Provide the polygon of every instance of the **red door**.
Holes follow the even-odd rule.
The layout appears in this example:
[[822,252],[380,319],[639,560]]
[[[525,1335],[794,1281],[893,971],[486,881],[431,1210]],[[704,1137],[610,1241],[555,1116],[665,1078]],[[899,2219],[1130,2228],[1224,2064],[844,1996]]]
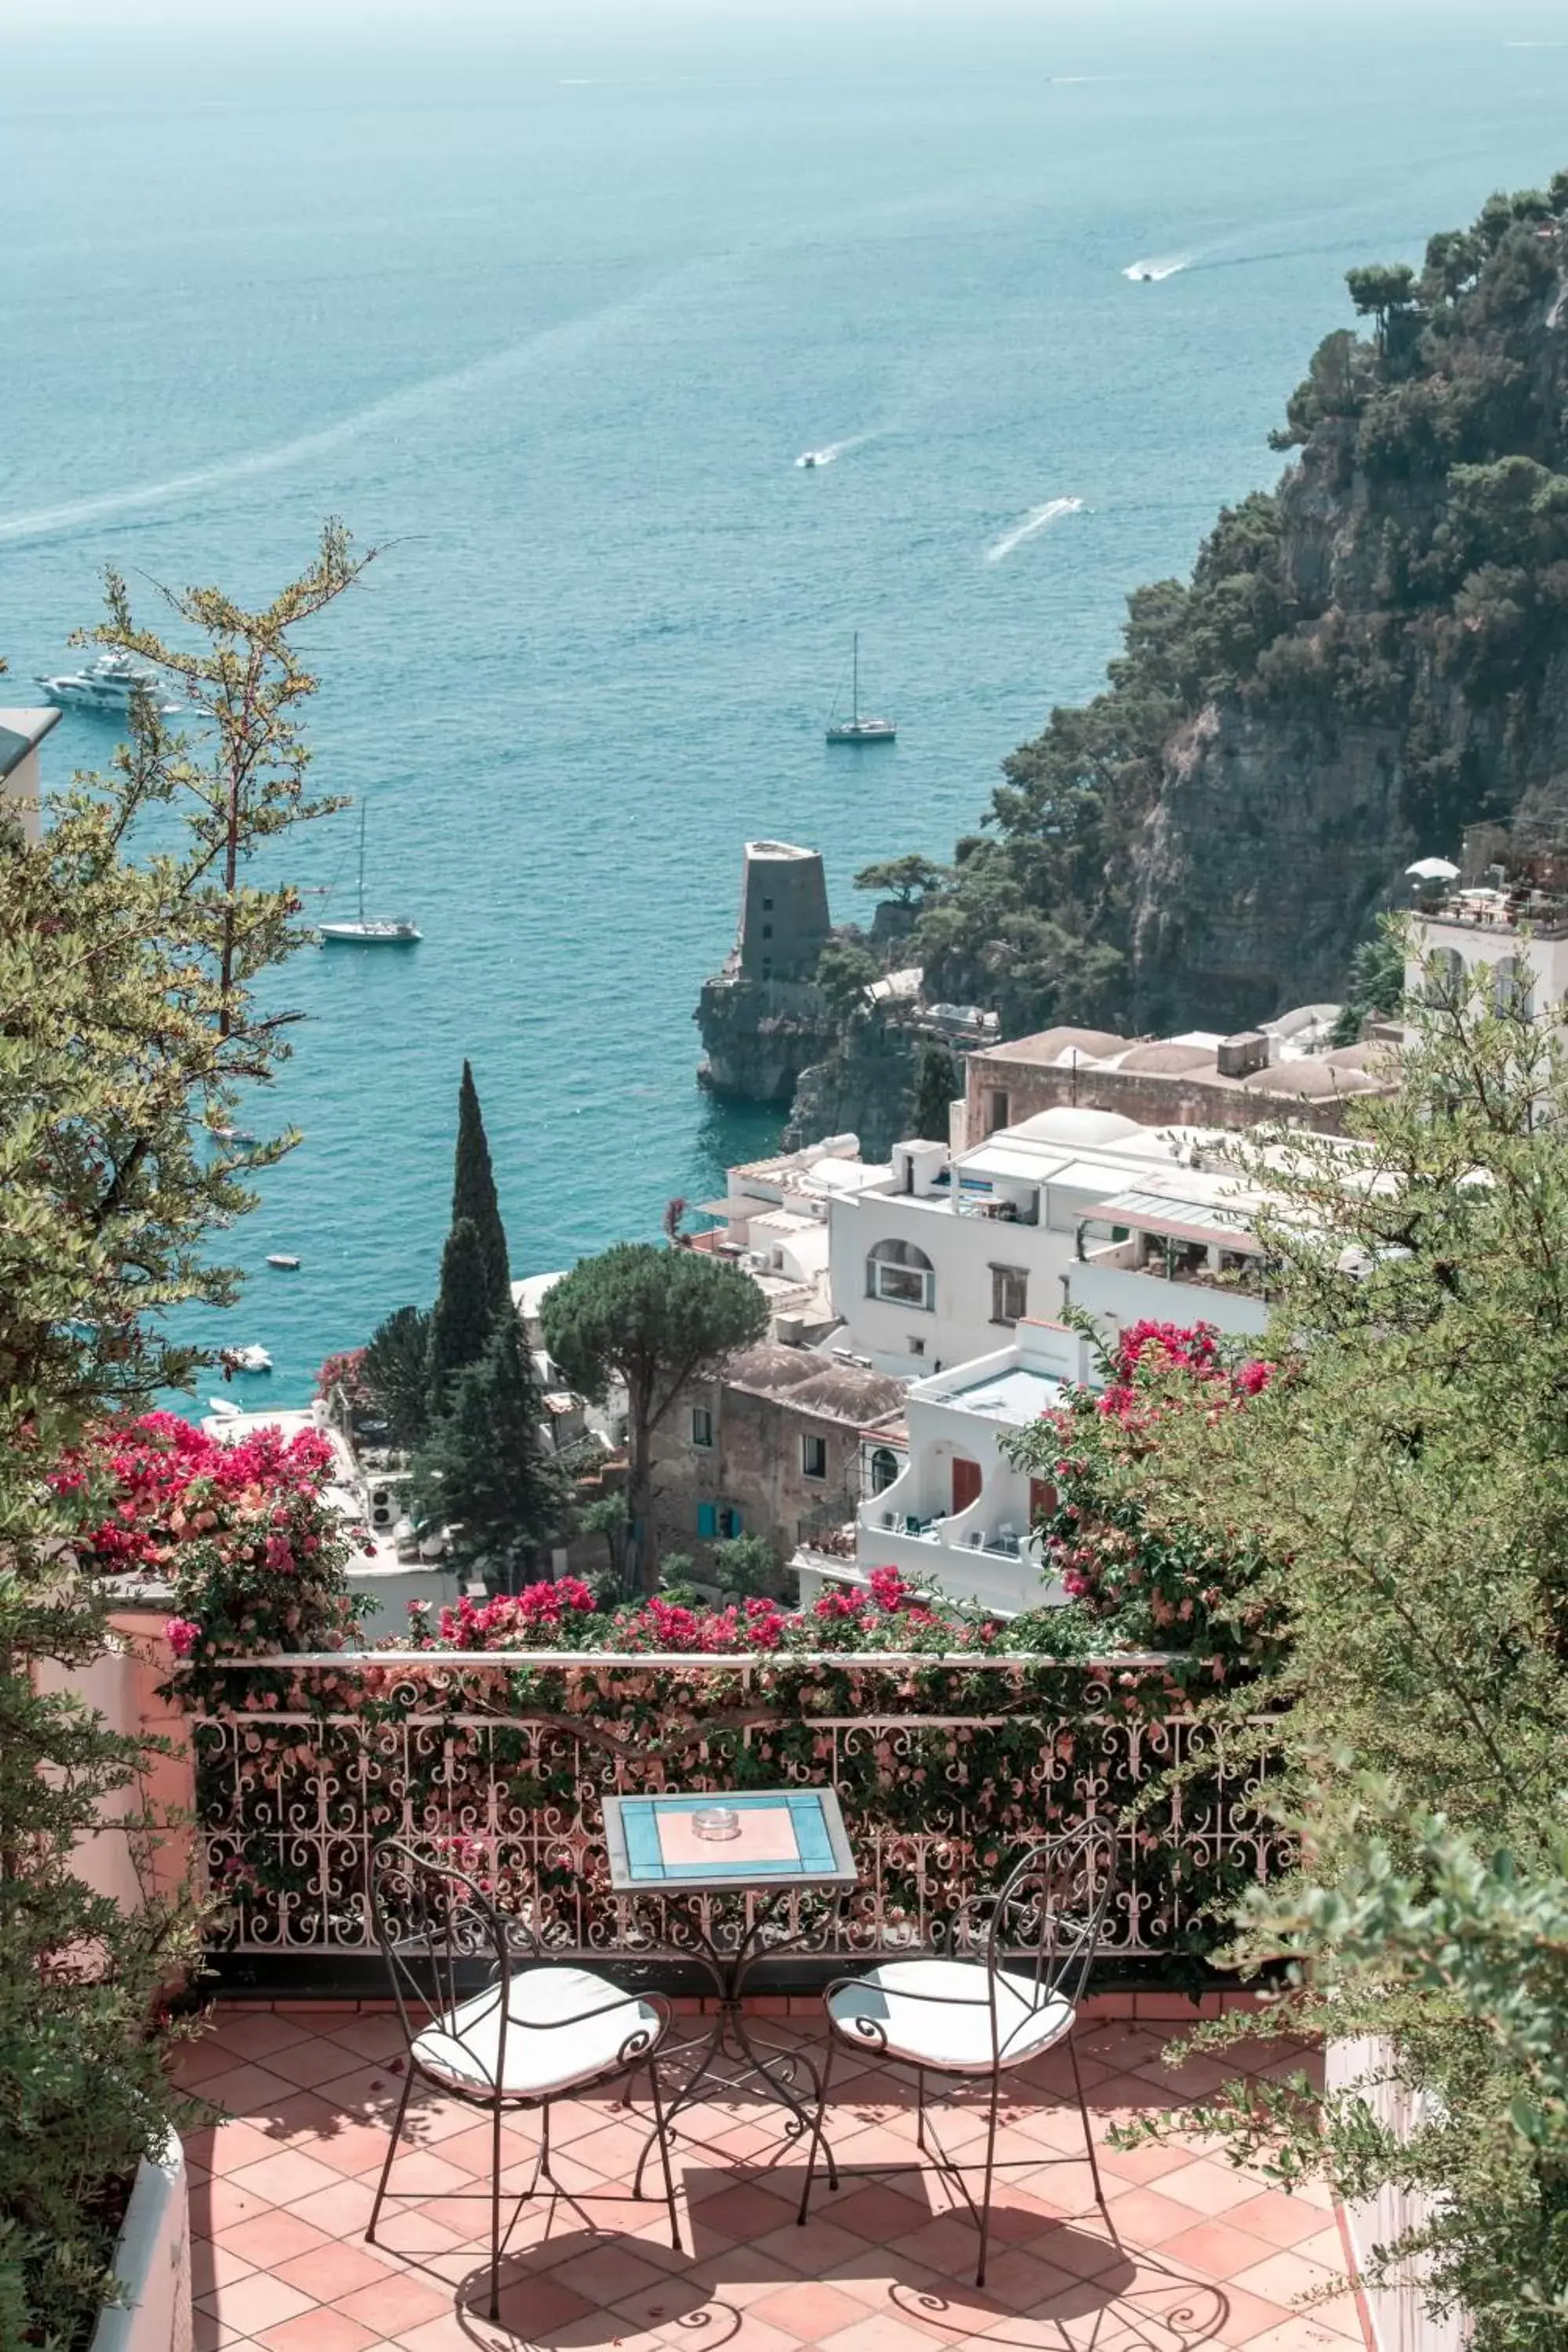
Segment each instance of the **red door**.
[[965,1457],[954,1456],[952,1463],[952,1512],[954,1516],[967,1509],[978,1497],[983,1481],[979,1465]]

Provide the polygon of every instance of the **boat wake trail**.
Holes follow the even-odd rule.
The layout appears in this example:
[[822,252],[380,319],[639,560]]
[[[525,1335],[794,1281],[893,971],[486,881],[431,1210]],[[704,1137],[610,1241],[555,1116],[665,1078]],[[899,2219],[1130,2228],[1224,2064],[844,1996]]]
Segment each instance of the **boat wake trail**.
[[1005,533],[985,551],[984,560],[989,563],[999,562],[1012,553],[1016,549],[1062,517],[1082,510],[1083,500],[1076,497],[1064,497],[1052,499],[1035,509],[1018,524]]
[[1121,273],[1131,281],[1159,282],[1190,268],[1195,257],[1189,255],[1179,255],[1142,258],[1126,267]]
[[403,424],[449,398],[479,392],[520,375],[552,356],[566,356],[607,326],[637,314],[668,289],[668,278],[603,309],[552,327],[461,368],[419,381],[321,427],[272,446],[149,483],[115,489],[61,505],[0,519],[0,541],[46,537],[310,462],[333,454],[384,427]]
[[795,461],[795,467],[804,468],[819,467],[834,463],[838,457],[875,439],[877,435],[868,432],[848,437],[832,444],[803,452]]

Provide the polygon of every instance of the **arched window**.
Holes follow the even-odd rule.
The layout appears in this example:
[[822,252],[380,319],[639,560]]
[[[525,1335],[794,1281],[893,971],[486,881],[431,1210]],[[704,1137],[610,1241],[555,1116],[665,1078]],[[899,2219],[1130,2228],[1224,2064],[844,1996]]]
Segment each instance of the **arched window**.
[[875,1244],[867,1260],[867,1296],[895,1305],[930,1310],[934,1308],[934,1271],[931,1260],[916,1246],[901,1240],[887,1240]]
[[1438,946],[1426,959],[1423,993],[1427,1003],[1436,1007],[1457,1010],[1463,1000],[1465,979],[1465,960],[1457,949]]
[[897,1450],[888,1446],[879,1446],[872,1451],[869,1459],[869,1479],[871,1494],[878,1495],[887,1490],[897,1479],[900,1473],[901,1465]]
[[1528,965],[1518,957],[1509,956],[1499,961],[1493,969],[1492,982],[1494,1005],[1498,1013],[1527,1019],[1531,1016],[1531,977]]

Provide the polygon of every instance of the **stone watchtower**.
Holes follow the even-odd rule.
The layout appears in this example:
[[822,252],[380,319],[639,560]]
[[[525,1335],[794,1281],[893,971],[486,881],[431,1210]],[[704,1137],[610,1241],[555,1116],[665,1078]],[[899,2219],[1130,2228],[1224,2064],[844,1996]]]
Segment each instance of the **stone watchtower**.
[[742,977],[757,982],[809,981],[831,930],[823,860],[819,852],[764,839],[745,845],[741,920],[735,959]]
[[700,1082],[724,1097],[790,1106],[800,1072],[830,1050],[836,1035],[831,1015],[814,981],[816,965],[831,934],[824,868],[820,852],[764,839],[745,845],[740,926],[723,969],[704,982],[696,1016],[707,1055],[699,1071]]

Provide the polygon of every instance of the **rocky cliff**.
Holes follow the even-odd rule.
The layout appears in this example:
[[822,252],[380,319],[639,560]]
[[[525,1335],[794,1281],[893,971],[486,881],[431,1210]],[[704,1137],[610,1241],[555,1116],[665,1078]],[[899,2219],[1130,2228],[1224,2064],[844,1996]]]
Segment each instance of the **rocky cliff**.
[[703,983],[696,1015],[706,1056],[699,1069],[700,1083],[728,1098],[789,1107],[803,1070],[832,1051],[837,1037],[832,1013],[820,991],[809,982],[752,980],[742,974],[732,964]]
[[791,1118],[783,1139],[785,1149],[797,1149],[832,1135],[852,1132],[858,1137],[862,1154],[868,1160],[886,1160],[894,1144],[910,1133],[910,1109],[916,1085],[920,1041],[915,1032],[872,1014],[847,1023],[825,1057],[804,1069],[795,1090]]
[[1009,759],[982,833],[960,844],[949,886],[927,901],[908,954],[925,966],[929,993],[994,1006],[1008,1034],[1065,1022],[1144,1032],[1190,1024],[1226,1028],[1342,991],[1348,961],[1415,856],[1453,853],[1465,823],[1500,816],[1528,831],[1568,832],[1568,173],[1546,192],[1491,199],[1471,228],[1433,237],[1421,273],[1396,267],[1350,272],[1351,293],[1368,331],[1331,333],[1318,351],[1274,445],[1296,453],[1278,488],[1222,514],[1188,582],[1160,582],[1131,597],[1124,650],[1094,703],[1054,713],[1046,732]]

